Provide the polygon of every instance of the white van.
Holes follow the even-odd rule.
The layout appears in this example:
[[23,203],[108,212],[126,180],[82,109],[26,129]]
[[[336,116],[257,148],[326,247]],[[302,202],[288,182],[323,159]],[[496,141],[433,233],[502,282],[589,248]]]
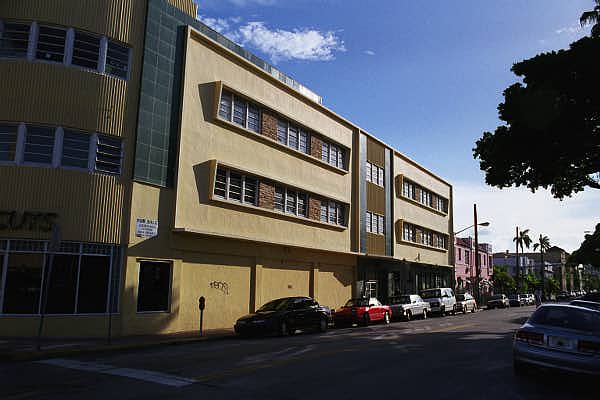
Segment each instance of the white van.
[[445,316],[447,312],[448,313],[455,313],[456,309],[456,299],[453,290],[449,288],[435,288],[433,289],[427,289],[422,291],[421,294],[422,299],[430,304],[432,313],[436,313],[441,316]]

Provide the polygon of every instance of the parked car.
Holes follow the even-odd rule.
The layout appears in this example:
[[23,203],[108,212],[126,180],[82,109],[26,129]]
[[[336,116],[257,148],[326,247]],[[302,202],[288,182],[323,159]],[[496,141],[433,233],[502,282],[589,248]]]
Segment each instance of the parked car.
[[382,321],[386,324],[389,324],[391,320],[392,314],[391,308],[387,305],[383,305],[375,298],[354,298],[347,301],[343,307],[335,311],[334,316],[334,322],[336,327],[355,324],[362,324],[366,326],[370,324],[371,322]]
[[429,303],[424,301],[419,295],[413,294],[411,295],[404,295],[391,297],[389,300],[389,305],[392,317],[398,319],[402,318],[409,321],[416,316],[420,316],[424,319],[426,319],[431,310]]
[[502,294],[497,294],[499,295],[493,295],[487,302],[487,309],[501,308],[505,308],[510,307],[510,306],[509,300],[506,295]]
[[526,294],[525,293],[526,299],[526,304],[529,305],[534,305],[535,303],[535,295],[530,293]]
[[460,312],[461,311],[466,314],[468,311],[475,312],[477,309],[477,305],[476,301],[472,295],[468,293],[463,294],[456,294],[456,311]]
[[420,295],[421,295],[422,299],[429,303],[431,308],[431,312],[439,314],[441,316],[445,316],[448,312],[455,313],[456,311],[456,299],[453,291],[449,288],[437,288],[433,289],[427,289],[422,291]]
[[309,297],[287,297],[270,301],[261,307],[254,313],[249,314],[238,319],[234,327],[236,333],[242,335],[248,335],[262,333],[276,333],[282,336],[294,334],[299,329],[315,329],[322,332],[326,331],[331,317],[331,312],[329,308],[318,304],[315,300]]
[[571,305],[587,308],[593,309],[597,311],[600,311],[600,302],[587,301],[583,300],[574,300],[569,303]]
[[508,296],[509,302],[509,306],[512,307],[518,307],[528,305],[529,301],[529,296],[524,294],[513,294]]
[[569,299],[570,297],[570,293],[565,291],[563,291],[559,293],[556,298],[557,301],[564,301]]
[[582,374],[589,374],[600,375],[600,312],[586,308],[571,305],[559,304],[544,304],[537,309],[528,320],[515,334],[513,345],[513,354],[514,370],[516,374],[522,373],[531,365],[569,371]]

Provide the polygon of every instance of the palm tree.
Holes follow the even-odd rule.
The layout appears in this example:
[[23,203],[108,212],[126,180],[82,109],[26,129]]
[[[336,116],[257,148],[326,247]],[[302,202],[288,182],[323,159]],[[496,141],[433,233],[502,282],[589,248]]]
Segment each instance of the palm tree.
[[534,244],[533,249],[535,252],[539,248],[540,253],[541,265],[541,279],[542,291],[541,295],[543,301],[544,298],[545,282],[544,283],[545,276],[544,253],[551,247],[550,245],[549,238],[540,234],[539,237],[538,242]]
[[517,261],[516,259],[517,274],[520,278],[521,288],[523,288],[523,281],[524,273],[520,270],[519,253],[518,251],[520,246],[522,254],[524,250],[524,246],[529,250],[532,241],[528,234],[530,229],[526,229],[520,232],[517,226],[516,235],[513,239],[513,242],[515,242],[516,248],[516,255]]
[[582,14],[580,18],[580,22],[581,26],[590,24],[594,24],[591,31],[591,37],[600,37],[600,0],[594,0],[596,5],[592,11],[587,11]]

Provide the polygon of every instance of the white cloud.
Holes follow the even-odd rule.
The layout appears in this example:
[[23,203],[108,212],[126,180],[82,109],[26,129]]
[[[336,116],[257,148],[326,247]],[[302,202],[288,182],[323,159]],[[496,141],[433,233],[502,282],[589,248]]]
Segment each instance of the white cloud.
[[[454,184],[454,228],[455,232],[473,223],[473,203],[477,204],[479,222],[489,221],[491,226],[479,228],[480,242],[487,242],[492,244],[494,251],[514,250],[512,239],[515,235],[515,228],[530,229],[530,237],[535,241],[541,233],[548,236],[552,245],[556,245],[570,252],[578,248],[584,237],[584,231],[593,230],[596,224],[600,222],[600,190],[589,190],[562,201],[552,198],[549,192],[542,190],[532,193],[525,188],[494,189],[483,184],[460,182]],[[472,230],[460,234],[467,236]]]
[[280,29],[271,30],[266,26],[264,22],[250,22],[238,29],[239,37],[240,42],[244,45],[249,45],[268,55],[273,63],[290,59],[326,61],[334,59],[334,52],[342,52],[346,50],[343,41],[332,31],[321,31],[307,28],[295,29],[292,31]]
[[579,25],[573,25],[571,26],[565,27],[555,30],[555,33],[560,35],[565,33],[568,34],[573,34],[582,31],[582,27]]
[[235,23],[232,18],[218,18],[206,17],[198,14],[198,19],[203,23],[216,31],[222,33],[229,30],[230,26],[230,22]]
[[370,50],[365,50],[364,53],[370,56],[374,56],[376,53],[374,51]]

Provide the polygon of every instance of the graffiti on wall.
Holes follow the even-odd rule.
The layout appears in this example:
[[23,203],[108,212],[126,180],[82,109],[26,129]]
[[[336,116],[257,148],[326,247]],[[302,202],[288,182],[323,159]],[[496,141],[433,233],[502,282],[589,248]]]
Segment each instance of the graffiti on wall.
[[227,282],[217,281],[212,281],[209,285],[211,289],[215,289],[221,291],[224,295],[229,295],[229,285]]

